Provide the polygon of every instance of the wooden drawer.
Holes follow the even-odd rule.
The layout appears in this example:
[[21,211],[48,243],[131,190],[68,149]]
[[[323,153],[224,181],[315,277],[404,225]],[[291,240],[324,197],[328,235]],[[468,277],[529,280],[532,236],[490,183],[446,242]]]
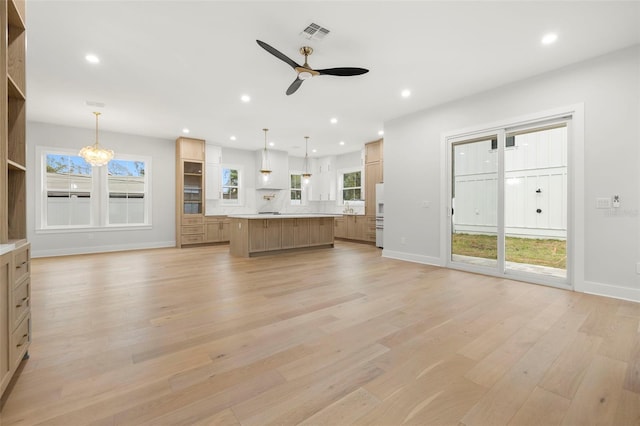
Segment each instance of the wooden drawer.
[[204,241],[204,234],[188,234],[186,235],[182,235],[181,239],[181,243],[184,244],[192,244],[203,243]]
[[30,304],[30,279],[25,279],[13,292],[13,302],[10,306],[11,329],[16,328],[24,318],[29,310]]
[[194,225],[203,224],[205,219],[201,216],[196,216],[190,217],[185,215],[182,219],[182,225]]
[[12,369],[18,365],[24,356],[28,348],[30,341],[30,317],[26,316],[15,331],[11,334],[10,349],[10,360]]
[[14,251],[14,263],[15,267],[13,275],[13,282],[14,286],[20,283],[23,279],[29,275],[30,271],[30,245],[26,244],[25,246],[19,248]]
[[203,234],[204,232],[204,225],[195,225],[191,226],[182,226],[181,230],[183,235],[188,234]]

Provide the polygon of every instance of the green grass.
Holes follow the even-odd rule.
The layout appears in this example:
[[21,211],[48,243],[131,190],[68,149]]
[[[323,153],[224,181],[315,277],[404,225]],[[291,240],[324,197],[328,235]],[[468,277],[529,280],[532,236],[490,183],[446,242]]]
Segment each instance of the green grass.
[[[506,251],[506,260],[512,262],[566,269],[566,241],[554,239],[536,239],[526,238],[506,237],[505,245]],[[497,259],[497,237],[489,235],[457,234],[453,234],[452,243],[452,253],[455,254],[490,259]]]

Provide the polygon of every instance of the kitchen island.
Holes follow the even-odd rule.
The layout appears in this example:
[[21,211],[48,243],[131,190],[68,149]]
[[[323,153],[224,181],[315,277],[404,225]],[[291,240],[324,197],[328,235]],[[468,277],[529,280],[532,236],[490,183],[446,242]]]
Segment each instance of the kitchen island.
[[249,257],[313,248],[331,248],[334,244],[334,219],[337,215],[323,214],[245,214],[243,215],[229,215],[231,231],[230,236],[230,253],[235,256]]

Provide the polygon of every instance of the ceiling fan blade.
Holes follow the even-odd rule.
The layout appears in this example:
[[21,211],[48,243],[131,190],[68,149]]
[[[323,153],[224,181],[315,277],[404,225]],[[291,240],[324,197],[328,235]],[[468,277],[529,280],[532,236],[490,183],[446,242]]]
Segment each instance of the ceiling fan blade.
[[364,74],[368,72],[369,70],[363,68],[345,67],[341,67],[339,68],[335,68],[316,70],[320,75],[346,76],[352,76]]
[[295,68],[300,66],[294,61],[276,49],[266,43],[263,42],[259,40],[255,41],[265,50],[281,60],[288,64],[293,68]]
[[287,95],[290,95],[297,91],[298,89],[301,85],[303,81],[302,79],[296,77],[296,79],[289,87],[286,92]]

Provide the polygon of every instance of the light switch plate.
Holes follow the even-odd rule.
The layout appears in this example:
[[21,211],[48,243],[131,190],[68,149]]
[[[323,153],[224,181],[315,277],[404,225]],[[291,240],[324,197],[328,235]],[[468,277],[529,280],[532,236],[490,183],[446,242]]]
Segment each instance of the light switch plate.
[[596,208],[599,209],[607,209],[611,208],[611,199],[608,197],[598,197],[600,198],[596,198]]

